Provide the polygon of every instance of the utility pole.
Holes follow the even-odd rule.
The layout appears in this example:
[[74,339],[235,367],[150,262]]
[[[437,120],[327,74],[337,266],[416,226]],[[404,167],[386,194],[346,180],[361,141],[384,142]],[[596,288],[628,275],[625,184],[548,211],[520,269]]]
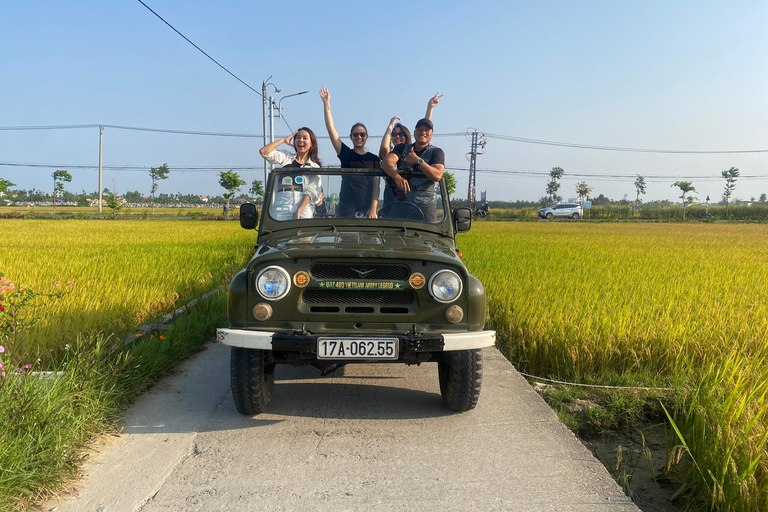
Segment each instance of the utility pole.
[[[270,132],[269,139],[270,143],[274,142],[274,108],[275,104],[274,99],[271,95],[269,98],[269,108],[270,128]],[[270,174],[274,167],[271,163],[269,167]],[[266,180],[265,183],[266,185]]]
[[[267,146],[267,84],[265,80],[262,84],[263,112],[263,146]],[[267,183],[268,167],[267,161],[263,159],[264,165],[264,187]],[[271,74],[270,76],[267,80],[271,79]]]
[[470,156],[470,165],[468,189],[467,203],[470,209],[474,211],[475,192],[476,180],[476,167],[477,145],[477,138],[478,132],[474,131],[469,134],[471,143]]
[[484,133],[478,131],[470,128],[473,131],[465,133],[471,143],[471,147],[469,155],[470,167],[467,202],[470,209],[474,210],[476,183],[476,157],[485,153],[485,148],[487,141]]
[[99,126],[100,131],[99,144],[99,184],[98,207],[98,212],[102,214],[102,155],[103,133],[103,126]]

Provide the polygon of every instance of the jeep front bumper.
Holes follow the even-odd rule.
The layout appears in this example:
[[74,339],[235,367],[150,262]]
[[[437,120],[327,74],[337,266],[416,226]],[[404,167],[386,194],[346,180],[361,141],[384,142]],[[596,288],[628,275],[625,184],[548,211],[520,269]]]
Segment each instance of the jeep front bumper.
[[[235,347],[273,351],[287,351],[314,352],[317,347],[317,338],[325,335],[281,333],[268,331],[220,328],[217,332],[217,342]],[[478,349],[495,345],[496,331],[487,330],[481,331],[424,335],[386,335],[400,340],[401,349],[407,352],[439,352]],[[346,337],[358,339],[369,337],[371,335],[346,335],[342,336],[334,335],[335,338]],[[379,333],[376,337],[383,336]]]

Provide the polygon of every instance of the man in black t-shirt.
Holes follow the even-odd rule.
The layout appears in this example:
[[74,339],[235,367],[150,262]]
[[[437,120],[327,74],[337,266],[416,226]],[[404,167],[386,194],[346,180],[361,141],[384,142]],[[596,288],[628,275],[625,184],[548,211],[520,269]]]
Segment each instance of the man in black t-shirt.
[[391,179],[392,185],[385,190],[383,211],[390,212],[388,216],[394,218],[403,218],[411,220],[424,220],[428,222],[437,222],[437,217],[434,190],[435,184],[442,178],[445,167],[445,156],[443,150],[430,144],[433,134],[433,123],[426,118],[418,121],[414,131],[414,145],[398,144],[384,159],[381,165],[383,170]]
[[[324,86],[319,93],[324,104],[324,119],[329,136],[343,168],[368,169],[380,169],[380,160],[378,156],[365,150],[365,146],[368,136],[367,129],[361,122],[352,126],[350,136],[353,149],[342,142],[338,133],[335,129],[330,104],[330,94]],[[337,217],[377,218],[377,213],[379,190],[379,178],[375,176],[358,176],[344,175],[342,179]]]

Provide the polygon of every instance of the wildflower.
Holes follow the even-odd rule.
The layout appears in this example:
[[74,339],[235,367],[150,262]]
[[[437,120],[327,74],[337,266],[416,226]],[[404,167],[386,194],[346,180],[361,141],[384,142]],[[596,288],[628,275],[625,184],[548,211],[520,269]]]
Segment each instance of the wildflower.
[[0,364],[0,370],[4,369],[4,365],[1,361]]
[[165,337],[161,335],[159,337],[160,340],[165,340]]
[[156,337],[153,335],[150,336],[152,340],[153,339]]
[[54,282],[54,286],[58,287],[59,285],[60,287],[61,282],[57,280],[57,281]]
[[64,348],[66,349],[64,350],[70,350],[70,345],[68,344],[66,344]]
[[4,306],[0,305],[0,311],[3,311],[4,310]]
[[24,369],[29,369],[33,366],[30,364],[25,364],[24,367]]
[[69,281],[67,281],[67,286],[71,286],[75,283],[71,280]]
[[140,333],[136,333],[135,337],[136,336],[138,338],[142,337],[142,334]]
[[0,374],[3,377],[1,378],[5,378],[6,376],[6,372],[4,371],[3,370]]
[[5,348],[4,346],[0,346],[0,353],[4,353],[5,352]]
[[39,357],[36,361],[36,363],[41,363],[41,359]]

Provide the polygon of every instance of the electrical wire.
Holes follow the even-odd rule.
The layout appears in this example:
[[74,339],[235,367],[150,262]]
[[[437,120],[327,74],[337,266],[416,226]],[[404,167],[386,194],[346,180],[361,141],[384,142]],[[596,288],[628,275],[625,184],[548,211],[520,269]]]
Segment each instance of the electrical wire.
[[252,87],[237,76],[209,55],[179,31],[141,0],[137,0],[139,2],[169,27],[212,61],[229,74],[261,97],[264,98],[263,94]]

